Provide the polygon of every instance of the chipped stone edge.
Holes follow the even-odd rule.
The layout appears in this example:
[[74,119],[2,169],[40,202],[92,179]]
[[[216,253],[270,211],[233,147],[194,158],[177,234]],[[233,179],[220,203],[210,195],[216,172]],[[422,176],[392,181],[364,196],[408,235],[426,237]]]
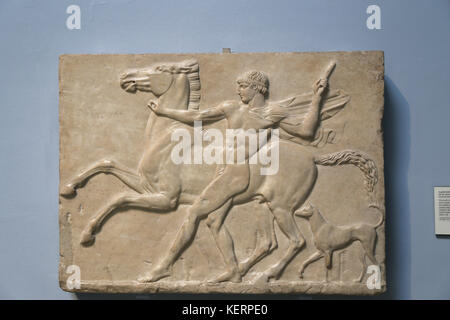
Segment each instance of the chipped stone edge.
[[61,283],[61,288],[65,291],[77,293],[132,293],[136,294],[143,293],[167,293],[212,294],[222,293],[245,294],[324,294],[329,295],[333,294],[348,295],[377,295],[386,292],[386,285],[383,283],[380,289],[368,289],[366,285],[362,283],[358,283],[350,284],[342,282],[314,282],[310,281],[298,282],[292,282],[286,281],[261,285],[257,285],[250,283],[244,283],[236,284],[232,283],[210,284],[199,281],[187,281],[173,282],[161,281],[157,283],[146,284],[135,281],[119,281],[98,280],[94,281],[81,281],[80,289],[68,289],[65,285],[65,283]]

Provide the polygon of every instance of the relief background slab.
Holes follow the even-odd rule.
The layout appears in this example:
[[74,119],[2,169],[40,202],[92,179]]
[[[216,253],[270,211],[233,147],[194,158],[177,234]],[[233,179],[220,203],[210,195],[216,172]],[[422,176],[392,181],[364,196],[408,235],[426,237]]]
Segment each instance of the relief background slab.
[[[144,68],[154,65],[193,59],[197,60],[200,68],[201,94],[200,109],[214,106],[226,100],[239,100],[236,91],[236,78],[247,70],[259,70],[265,72],[270,79],[269,101],[276,101],[298,94],[311,92],[312,85],[320,76],[331,60],[336,61],[336,67],[329,80],[330,89],[341,89],[350,96],[350,100],[339,114],[326,121],[326,126],[336,131],[335,141],[320,148],[309,147],[313,154],[327,154],[347,149],[358,150],[369,156],[376,164],[378,171],[378,182],[375,187],[376,200],[384,215],[384,176],[381,122],[383,113],[384,85],[384,61],[382,52],[332,52],[326,53],[174,54],[110,55],[63,55],[60,59],[60,186],[96,161],[103,159],[111,159],[135,169],[146,146],[143,137],[150,111],[147,105],[152,93],[140,92],[131,95],[119,86],[119,77],[125,70]],[[373,294],[385,291],[385,253],[384,222],[377,230],[376,258],[381,268],[381,289],[371,290],[366,287],[367,274],[361,282],[355,281],[363,268],[358,259],[362,247],[356,241],[344,249],[335,251],[327,282],[323,257],[306,268],[303,279],[299,278],[298,270],[303,261],[316,251],[310,226],[307,220],[295,216],[296,222],[307,243],[287,266],[279,279],[268,282],[252,282],[258,275],[280,259],[288,247],[288,241],[275,222],[278,247],[248,271],[241,283],[208,283],[208,281],[225,271],[225,264],[204,221],[201,222],[194,241],[174,264],[172,276],[150,283],[140,283],[136,279],[153,267],[167,250],[184,220],[189,206],[181,205],[174,211],[162,214],[138,209],[119,210],[104,223],[96,236],[94,244],[88,247],[80,245],[80,235],[92,216],[114,197],[122,193],[129,192],[129,188],[110,175],[99,174],[94,177],[72,198],[60,197],[60,285],[66,291],[67,265],[80,266],[82,280],[79,292],[109,292],[276,293],[320,293]],[[361,222],[374,225],[379,218],[375,210],[368,210],[369,202],[363,184],[363,176],[356,166],[345,165],[333,167],[318,167],[317,183],[307,201],[318,207],[328,221],[338,226]],[[270,213],[255,202],[232,207],[225,223],[233,238],[237,260],[241,261],[252,254],[259,240],[258,223]],[[224,122],[217,127],[224,128]]]

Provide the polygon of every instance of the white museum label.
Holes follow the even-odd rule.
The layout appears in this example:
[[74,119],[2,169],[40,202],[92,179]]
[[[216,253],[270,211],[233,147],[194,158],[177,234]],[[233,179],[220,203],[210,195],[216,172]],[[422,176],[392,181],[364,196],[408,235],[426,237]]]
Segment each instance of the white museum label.
[[434,187],[434,195],[435,217],[435,235],[450,235],[450,187]]

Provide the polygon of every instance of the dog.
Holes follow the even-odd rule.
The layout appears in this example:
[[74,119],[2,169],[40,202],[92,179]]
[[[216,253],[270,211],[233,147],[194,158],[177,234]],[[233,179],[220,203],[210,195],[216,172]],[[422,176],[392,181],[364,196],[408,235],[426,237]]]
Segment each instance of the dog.
[[295,215],[304,218],[308,220],[313,234],[313,240],[317,251],[304,261],[299,270],[299,275],[302,280],[303,274],[306,267],[313,262],[323,257],[325,258],[325,265],[327,269],[331,269],[333,251],[345,248],[349,246],[355,241],[359,241],[363,247],[361,258],[364,268],[359,278],[359,283],[363,279],[367,266],[365,256],[367,255],[373,264],[379,265],[374,255],[375,244],[377,236],[376,229],[383,223],[384,219],[383,215],[378,206],[371,205],[379,210],[380,214],[380,219],[374,226],[366,223],[359,223],[342,226],[338,226],[334,225],[325,219],[321,212],[310,203],[300,209],[295,211]]

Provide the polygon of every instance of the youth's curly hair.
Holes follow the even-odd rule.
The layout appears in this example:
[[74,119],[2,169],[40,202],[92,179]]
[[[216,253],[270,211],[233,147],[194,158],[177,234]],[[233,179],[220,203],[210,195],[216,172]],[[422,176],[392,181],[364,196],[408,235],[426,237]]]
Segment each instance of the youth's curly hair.
[[267,75],[266,76],[263,72],[257,71],[248,71],[242,75],[237,79],[237,83],[239,84],[244,83],[255,87],[257,91],[264,95],[268,94],[269,85],[269,81]]

